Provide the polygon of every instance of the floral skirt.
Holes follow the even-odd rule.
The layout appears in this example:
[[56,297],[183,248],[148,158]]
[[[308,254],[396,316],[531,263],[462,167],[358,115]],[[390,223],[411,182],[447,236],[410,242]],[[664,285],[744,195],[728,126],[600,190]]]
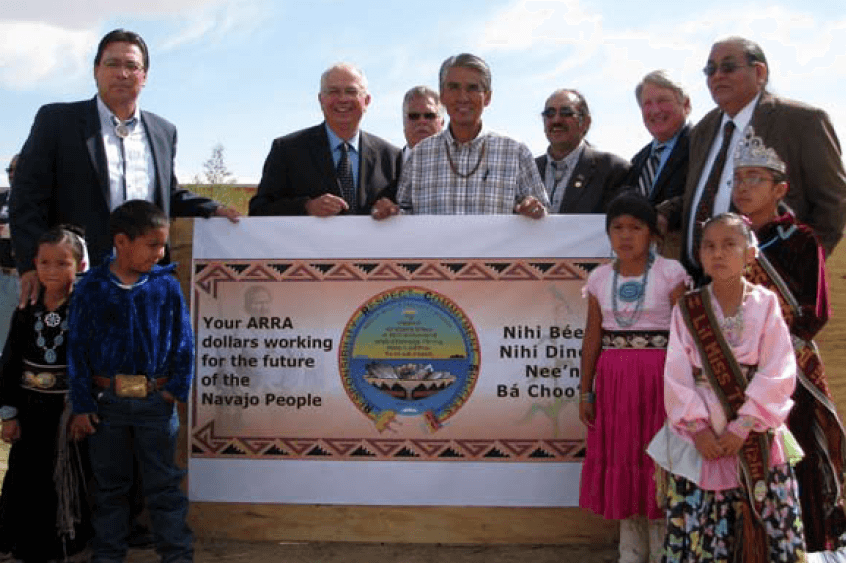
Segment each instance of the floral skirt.
[[[724,563],[734,561],[735,550],[738,546],[735,528],[738,523],[736,507],[744,501],[745,493],[739,488],[722,491],[710,491],[701,489],[694,483],[678,476],[671,476],[669,486],[669,503],[663,562],[668,563],[717,562]],[[769,552],[768,561],[782,563],[804,561],[805,546],[801,516],[795,479],[789,464],[771,468],[767,495],[764,501],[762,517],[768,538],[768,546],[761,546]]]

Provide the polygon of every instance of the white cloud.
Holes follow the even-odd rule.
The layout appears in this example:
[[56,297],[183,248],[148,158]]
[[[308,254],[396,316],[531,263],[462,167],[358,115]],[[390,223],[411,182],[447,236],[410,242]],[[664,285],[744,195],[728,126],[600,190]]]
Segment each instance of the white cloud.
[[70,30],[47,23],[31,22],[0,22],[0,86],[15,90],[26,89],[46,79],[61,77],[63,80],[91,73],[93,47],[99,38],[97,33],[89,30]]
[[65,86],[70,80],[89,77],[95,49],[104,32],[103,25],[110,21],[127,21],[132,18],[167,19],[188,20],[187,28],[165,44],[168,48],[204,37],[212,33],[225,33],[239,21],[247,21],[257,3],[240,0],[147,0],[143,2],[124,0],[93,0],[75,3],[69,10],[65,1],[51,0],[29,0],[4,5],[0,21],[0,86],[16,90],[32,88],[55,78]]
[[147,17],[157,17],[183,13],[211,4],[220,2],[222,0],[146,0],[142,3],[135,0],[91,0],[69,3],[65,0],[28,0],[24,1],[4,3],[2,19],[6,21],[32,22],[36,21],[50,24],[67,29],[91,28],[110,18]]
[[591,13],[584,8],[578,0],[520,0],[511,6],[496,13],[486,25],[481,45],[488,50],[515,50],[560,48],[567,45],[583,47],[591,44],[601,30],[602,18],[597,14]]

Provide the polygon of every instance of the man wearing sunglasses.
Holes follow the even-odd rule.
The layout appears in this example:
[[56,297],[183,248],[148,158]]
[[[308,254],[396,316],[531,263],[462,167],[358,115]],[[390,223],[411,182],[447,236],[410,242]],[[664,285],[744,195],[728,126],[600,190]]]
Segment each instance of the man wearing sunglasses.
[[554,213],[603,213],[607,205],[623,184],[631,165],[621,157],[594,149],[585,139],[591,124],[591,115],[586,101],[579,91],[568,89],[559,89],[549,96],[541,113],[545,133],[550,144],[545,154],[534,159],[551,203],[550,211]]
[[774,149],[786,164],[789,189],[784,201],[794,212],[798,220],[811,226],[828,255],[840,240],[846,220],[846,181],[839,142],[827,114],[822,110],[791,100],[774,96],[766,90],[769,68],[764,54],[758,43],[739,37],[731,37],[714,43],[704,70],[708,87],[717,107],[706,115],[690,132],[690,163],[684,197],[681,259],[694,277],[702,274],[694,252],[698,241],[702,221],[729,209],[733,174],[733,150],[749,125],[766,145]]
[[403,117],[404,133],[407,143],[403,150],[403,161],[407,160],[412,148],[424,139],[440,132],[444,127],[443,108],[440,102],[437,92],[425,86],[417,86],[412,88],[405,94],[403,102]]

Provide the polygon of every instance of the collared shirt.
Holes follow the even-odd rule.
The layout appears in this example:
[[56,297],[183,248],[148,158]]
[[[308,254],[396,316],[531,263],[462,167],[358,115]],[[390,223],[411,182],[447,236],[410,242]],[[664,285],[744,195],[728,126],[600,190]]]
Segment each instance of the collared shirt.
[[[117,118],[97,94],[97,104],[107,163],[110,187],[110,209],[114,209],[127,200],[138,199],[153,201],[155,192],[155,172],[152,154],[144,127],[140,117],[140,111],[137,106],[128,129],[130,134],[121,141],[115,131],[115,121]],[[126,181],[124,194],[124,171]]]
[[692,246],[693,242],[693,229],[695,222],[695,218],[703,190],[723,142],[723,133],[725,125],[728,121],[733,121],[735,126],[723,169],[720,179],[717,193],[714,200],[713,216],[728,211],[731,203],[731,195],[733,179],[734,159],[734,151],[738,142],[744,134],[747,127],[751,121],[754,110],[760,97],[760,93],[732,118],[723,112],[716,136],[711,146],[707,160],[699,177],[691,208],[691,216],[688,222],[687,243],[687,255],[694,263]]
[[528,196],[533,196],[548,208],[549,202],[531,153],[525,145],[513,139],[482,129],[476,138],[466,143],[455,141],[448,127],[442,131],[421,141],[412,149],[410,157],[403,168],[396,199],[404,212],[416,214],[510,214],[514,212],[514,206]]
[[349,156],[355,186],[359,186],[358,175],[359,177],[360,133],[358,130],[353,137],[346,141],[342,139],[332,131],[328,124],[324,123],[325,128],[328,136],[330,149],[334,165],[336,170],[341,157],[341,143],[346,142],[350,145]]
[[659,145],[663,145],[663,148],[657,168],[656,168],[653,180],[653,187],[655,181],[659,176],[664,166],[675,146],[684,127],[683,125],[676,134],[667,141],[661,142],[654,139],[651,144],[650,157]]
[[[554,160],[548,148],[545,174],[544,178],[545,182],[545,187],[551,204],[550,213],[557,213],[561,206],[566,188],[569,182],[573,172],[579,161],[584,151],[585,143],[583,139],[576,148],[563,158],[559,160]],[[556,168],[563,168],[565,171],[561,178],[556,181]]]
[[75,414],[97,412],[97,406],[92,393],[93,376],[113,378],[117,374],[143,374],[151,378],[167,377],[168,381],[163,388],[181,401],[186,401],[193,374],[193,336],[189,313],[178,282],[172,274],[175,264],[164,267],[156,266],[131,286],[123,285],[110,271],[111,260],[105,260],[103,264],[92,269],[77,284],[69,308],[68,346],[67,359],[71,402]]

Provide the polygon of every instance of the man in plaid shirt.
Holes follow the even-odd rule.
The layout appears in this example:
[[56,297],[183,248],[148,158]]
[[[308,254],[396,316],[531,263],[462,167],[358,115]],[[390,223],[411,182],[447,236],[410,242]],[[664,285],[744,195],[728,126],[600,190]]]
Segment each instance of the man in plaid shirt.
[[489,67],[480,57],[465,53],[447,59],[440,68],[440,96],[450,118],[449,126],[441,132],[425,139],[415,146],[403,168],[397,192],[397,204],[383,200],[373,207],[373,218],[381,219],[400,212],[415,214],[504,214],[517,213],[538,219],[546,215],[548,199],[530,150],[522,143],[483,128],[482,113],[491,100],[491,76]]

